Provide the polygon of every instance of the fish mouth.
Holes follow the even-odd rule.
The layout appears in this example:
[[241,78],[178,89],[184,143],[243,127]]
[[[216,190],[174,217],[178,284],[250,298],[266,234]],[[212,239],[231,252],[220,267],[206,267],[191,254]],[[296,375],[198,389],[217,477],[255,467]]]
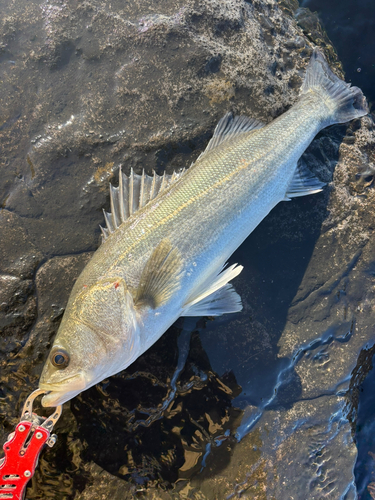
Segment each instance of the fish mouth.
[[87,383],[83,374],[79,373],[67,379],[66,379],[59,383],[52,384],[44,383],[39,383],[39,388],[45,391],[46,393],[42,399],[42,407],[55,407],[61,405],[74,397],[87,388]]

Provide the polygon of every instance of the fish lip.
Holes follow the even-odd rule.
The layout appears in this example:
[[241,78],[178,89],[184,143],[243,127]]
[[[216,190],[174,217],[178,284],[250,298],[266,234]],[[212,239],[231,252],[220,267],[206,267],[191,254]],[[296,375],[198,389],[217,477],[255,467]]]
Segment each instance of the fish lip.
[[42,406],[47,407],[58,406],[68,401],[74,397],[87,388],[87,383],[83,374],[81,372],[71,377],[66,379],[60,383],[54,384],[40,383],[38,387],[42,390],[45,390],[46,393],[42,399]]
[[43,407],[56,407],[61,405],[68,401],[77,395],[82,391],[78,390],[76,391],[63,392],[51,391],[47,393],[46,393],[41,402]]

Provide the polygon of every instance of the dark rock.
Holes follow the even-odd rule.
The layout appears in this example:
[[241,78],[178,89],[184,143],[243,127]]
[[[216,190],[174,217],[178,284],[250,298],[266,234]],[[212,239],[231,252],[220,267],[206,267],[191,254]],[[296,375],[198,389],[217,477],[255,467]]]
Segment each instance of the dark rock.
[[[50,343],[57,330],[73,284],[89,258],[92,254],[82,254],[77,256],[56,257],[49,260],[38,269],[34,280],[22,280],[16,277],[7,275],[0,276],[1,287],[0,292],[0,316],[1,382],[2,396],[0,400],[0,418],[3,422],[3,426],[0,439],[4,440],[4,433],[9,432],[16,421],[22,404],[29,393],[37,387],[38,380],[44,361],[48,354]],[[23,250],[27,252],[27,245]]]
[[38,271],[35,277],[35,282],[38,299],[38,320],[25,347],[25,351],[33,351],[38,344],[48,347],[35,353],[38,357],[38,368],[40,371],[41,365],[41,361],[45,359],[48,354],[48,348],[52,339],[56,333],[68,300],[70,292],[75,281],[91,256],[90,252],[75,256],[55,257],[47,261]]
[[36,269],[43,257],[41,252],[33,244],[28,234],[27,227],[27,220],[23,219],[15,214],[3,209],[0,212],[0,229],[2,234],[0,249],[0,269],[2,273],[9,274],[20,277],[22,279],[31,279]]
[[37,311],[36,302],[36,298],[33,294],[34,288],[32,280],[22,280],[14,276],[8,275],[0,275],[0,348],[1,352],[8,353],[17,349],[21,344],[36,318]]
[[[322,194],[279,205],[238,250],[231,261],[246,265],[235,285],[243,300],[244,312],[212,321],[184,322],[172,327],[153,347],[125,371],[87,391],[67,405],[56,429],[59,442],[42,456],[39,468],[26,496],[35,499],[205,499],[242,497],[318,499],[324,496],[355,498],[353,476],[356,448],[352,436],[357,400],[356,389],[369,368],[360,353],[374,344],[374,236],[374,126],[370,116],[351,124],[333,127],[320,133],[304,155],[309,167],[328,185]],[[289,108],[297,98],[306,65],[314,44],[321,45],[335,70],[342,76],[340,63],[316,16],[293,0],[283,0],[278,4],[264,0],[205,2],[104,2],[47,1],[5,4],[0,28],[2,76],[0,139],[1,146],[0,289],[0,415],[2,440],[12,431],[26,396],[35,388],[75,279],[99,243],[99,223],[103,222],[101,208],[109,208],[109,182],[117,183],[118,168],[163,172],[186,167],[202,152],[219,118],[229,110],[268,122]]]

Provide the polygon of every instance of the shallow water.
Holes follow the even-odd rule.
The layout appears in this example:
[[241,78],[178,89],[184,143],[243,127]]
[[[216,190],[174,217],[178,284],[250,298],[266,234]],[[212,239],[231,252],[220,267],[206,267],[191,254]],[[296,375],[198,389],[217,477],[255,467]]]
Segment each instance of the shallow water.
[[[313,11],[317,11],[329,36],[336,48],[343,65],[347,80],[353,84],[361,88],[367,97],[373,110],[375,99],[375,65],[373,59],[373,54],[375,50],[375,3],[370,0],[358,2],[347,1],[343,2],[327,2],[319,0],[304,0],[300,5],[307,7]],[[355,471],[356,482],[360,499],[369,500],[375,497],[375,488],[372,497],[367,489],[367,485],[374,481],[375,475],[374,455],[375,445],[372,438],[371,429],[375,420],[375,404],[370,387],[373,387],[375,372],[373,368],[361,387],[356,434],[356,439],[358,450],[358,456]]]
[[375,66],[372,55],[375,49],[375,3],[371,0],[362,0],[358,2],[350,0],[339,2],[326,2],[322,0],[302,0],[301,6],[307,7],[311,10],[318,13],[330,38],[334,45],[342,62],[347,81],[361,88],[371,103],[375,101],[374,83],[375,79]]
[[[42,455],[37,473],[27,491],[27,498],[81,499],[102,498],[192,498],[356,498],[353,471],[357,451],[347,415],[355,410],[355,391],[372,358],[374,312],[373,172],[359,179],[356,172],[373,161],[372,124],[332,127],[318,136],[305,155],[309,166],[326,182],[335,181],[320,194],[278,205],[229,260],[246,266],[234,284],[245,305],[241,313],[211,320],[198,318],[178,321],[154,346],[125,371],[88,390],[67,405],[56,429],[59,438],[55,447]],[[183,3],[145,3],[141,17],[136,3],[39,1],[15,5],[0,2],[4,10],[3,41],[0,54],[2,86],[0,131],[2,148],[1,209],[1,386],[0,400],[1,436],[11,432],[25,397],[35,386],[74,281],[98,244],[102,205],[108,209],[108,182],[117,183],[118,164],[161,171],[188,166],[204,147],[217,120],[228,108],[269,121],[288,107],[296,96],[310,48],[286,15],[267,5],[241,4],[241,9],[214,3],[211,11],[192,11]],[[359,452],[356,473],[358,492],[366,499],[368,482],[374,481],[369,422],[373,408],[365,380],[359,406],[357,436]],[[362,349],[368,349],[368,357],[356,364]],[[248,65],[258,54],[263,56],[258,65]],[[246,27],[242,25],[245,9],[249,9]],[[219,42],[221,55],[212,56]],[[351,67],[340,51],[345,68]],[[369,74],[367,65],[359,75]]]
[[[356,425],[356,436],[358,451],[358,457],[355,470],[356,482],[359,498],[365,500],[369,500],[374,497],[375,491],[375,455],[374,451],[375,447],[375,420],[374,416],[375,412],[375,399],[374,395],[375,373],[374,367],[372,369],[361,386]],[[372,487],[372,497],[368,488],[369,483]],[[372,366],[375,367],[375,357],[372,360]]]

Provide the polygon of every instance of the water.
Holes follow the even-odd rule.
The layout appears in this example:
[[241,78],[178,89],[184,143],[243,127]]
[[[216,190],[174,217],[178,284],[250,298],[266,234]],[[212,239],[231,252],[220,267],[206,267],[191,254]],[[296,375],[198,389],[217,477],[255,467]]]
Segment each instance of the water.
[[[318,0],[305,0],[300,5],[307,7],[313,11],[317,11],[331,40],[335,46],[343,65],[347,80],[362,89],[373,107],[375,98],[375,66],[372,55],[375,49],[375,4],[370,0],[358,2],[349,1],[343,2],[326,2]],[[356,439],[358,446],[358,457],[355,470],[356,481],[360,499],[369,500],[375,496],[375,490],[371,496],[366,486],[374,480],[375,469],[374,464],[374,450],[373,433],[371,429],[375,418],[375,404],[370,387],[373,387],[375,373],[372,369],[361,387],[361,392],[359,396],[359,404],[356,433]]]
[[[375,379],[375,370],[372,369],[361,386],[357,419],[356,435],[358,450],[358,457],[355,470],[357,487],[360,499],[370,499],[372,498],[368,490],[368,485],[372,483],[372,493],[374,493],[375,477],[375,456],[374,452],[375,446],[374,435],[374,427],[375,423],[374,414],[375,403],[373,390]],[[374,366],[374,358],[371,365]]]
[[[27,492],[27,499],[151,498],[154,493],[160,498],[355,498],[355,483],[363,498],[369,498],[368,483],[374,480],[370,421],[373,409],[367,378],[359,399],[357,439],[359,451],[355,479],[353,473],[357,452],[348,415],[354,415],[358,383],[369,370],[374,340],[373,175],[370,170],[364,179],[356,175],[374,161],[371,122],[362,127],[356,122],[331,128],[319,134],[305,156],[309,165],[327,184],[334,180],[321,194],[278,205],[229,260],[245,265],[235,284],[244,304],[244,312],[216,319],[182,319],[128,369],[80,395],[67,405],[56,429],[59,438],[55,447],[42,455],[37,473]],[[188,166],[203,149],[218,118],[229,109],[268,121],[290,107],[300,87],[303,64],[310,54],[289,16],[268,5],[211,3],[192,10],[182,2],[144,2],[141,14],[136,4],[119,1],[81,3],[55,0],[0,5],[3,15],[0,68],[3,91],[0,96],[1,177],[0,181],[1,359],[0,414],[2,438],[14,428],[24,398],[35,386],[75,279],[98,245],[102,206],[109,210],[108,182],[117,183],[118,167],[163,171]],[[372,43],[350,43],[349,51],[334,38],[349,79],[372,97],[371,61],[354,51]],[[348,20],[329,6],[329,15],[340,25]],[[354,22],[374,21],[368,12],[357,14]],[[312,9],[324,9],[311,1]]]
[[337,51],[343,66],[348,81],[361,88],[369,100],[374,102],[375,98],[374,84],[375,78],[375,66],[372,55],[375,49],[375,3],[371,0],[362,0],[358,2],[351,0],[340,2],[326,2],[322,0],[304,0],[300,4],[319,14],[325,28]]

